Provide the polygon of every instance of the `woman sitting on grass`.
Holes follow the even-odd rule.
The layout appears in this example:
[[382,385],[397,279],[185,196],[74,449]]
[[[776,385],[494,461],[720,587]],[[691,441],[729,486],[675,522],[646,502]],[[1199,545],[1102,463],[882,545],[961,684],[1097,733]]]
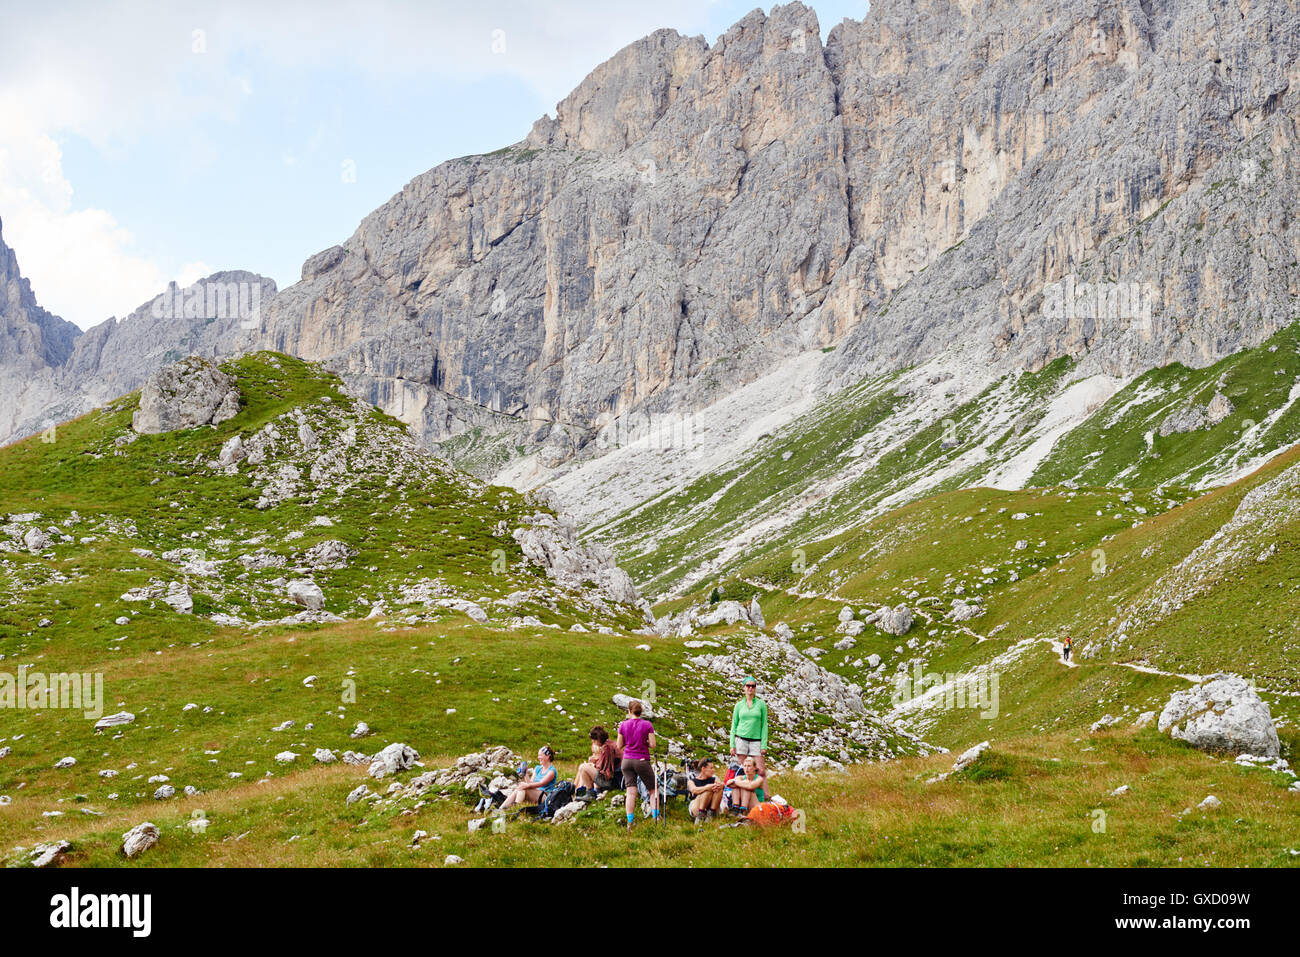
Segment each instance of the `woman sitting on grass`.
[[549,746],[545,746],[538,751],[538,764],[533,771],[532,779],[521,781],[502,805],[502,811],[516,805],[537,805],[544,795],[554,789],[559,780],[558,771],[553,765],[554,752]]
[[598,792],[610,790],[614,785],[615,774],[618,769],[619,754],[603,726],[597,725],[590,731],[592,757],[590,761],[581,764],[575,777],[575,799],[589,803],[595,800]]
[[689,807],[691,816],[697,823],[711,817],[715,817],[721,807],[724,785],[714,774],[715,765],[711,759],[705,758],[687,778],[687,786],[691,799]]
[[741,770],[731,779],[731,809],[739,813],[746,813],[755,806],[765,800],[764,786],[766,777],[758,769],[754,756],[746,756],[743,761]]

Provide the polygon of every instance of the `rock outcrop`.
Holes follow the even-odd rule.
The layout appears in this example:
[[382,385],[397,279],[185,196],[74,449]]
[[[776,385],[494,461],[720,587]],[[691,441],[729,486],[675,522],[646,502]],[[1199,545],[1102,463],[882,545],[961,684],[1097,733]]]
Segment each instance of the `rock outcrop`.
[[1251,754],[1276,759],[1280,753],[1279,739],[1267,705],[1245,679],[1237,675],[1219,674],[1190,689],[1174,693],[1157,720],[1159,730],[1204,750]]
[[513,536],[527,559],[543,569],[549,578],[562,587],[582,590],[593,585],[616,603],[639,606],[644,605],[629,575],[617,565],[612,551],[604,545],[581,545],[571,521],[544,512],[538,512],[531,517],[528,524],[514,531]]
[[141,392],[139,408],[133,415],[132,424],[134,431],[141,434],[158,434],[225,422],[239,413],[240,394],[234,378],[201,357],[192,356],[159,370],[149,377]]
[[1162,437],[1178,433],[1187,433],[1198,430],[1211,428],[1224,420],[1235,410],[1230,400],[1221,393],[1216,393],[1206,406],[1194,405],[1183,408],[1170,413],[1161,424],[1158,431]]

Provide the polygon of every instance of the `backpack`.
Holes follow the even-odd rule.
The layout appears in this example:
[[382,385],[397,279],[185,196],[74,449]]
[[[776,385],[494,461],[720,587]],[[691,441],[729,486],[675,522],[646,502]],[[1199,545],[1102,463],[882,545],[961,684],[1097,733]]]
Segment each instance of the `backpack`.
[[551,818],[558,810],[571,802],[574,797],[575,789],[572,782],[566,781],[557,784],[548,792],[544,793],[539,803],[538,818],[543,819]]
[[779,825],[793,820],[796,815],[795,810],[788,805],[771,802],[761,802],[749,810],[747,817],[751,823],[762,825]]

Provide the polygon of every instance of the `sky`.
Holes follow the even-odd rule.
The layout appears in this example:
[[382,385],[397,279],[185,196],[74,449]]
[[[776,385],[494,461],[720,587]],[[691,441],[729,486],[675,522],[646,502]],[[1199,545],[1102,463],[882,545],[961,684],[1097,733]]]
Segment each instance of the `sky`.
[[[419,174],[450,158],[491,151],[518,141],[599,63],[652,30],[668,27],[713,41],[755,5],[731,0],[478,0],[474,2],[317,0],[19,3],[6,0],[0,42],[0,223],[42,307],[85,328],[136,309],[174,280],[185,285],[220,269],[249,269],[289,286],[307,257],[351,236],[361,219]],[[844,18],[865,16],[867,0],[811,0],[824,35]]]

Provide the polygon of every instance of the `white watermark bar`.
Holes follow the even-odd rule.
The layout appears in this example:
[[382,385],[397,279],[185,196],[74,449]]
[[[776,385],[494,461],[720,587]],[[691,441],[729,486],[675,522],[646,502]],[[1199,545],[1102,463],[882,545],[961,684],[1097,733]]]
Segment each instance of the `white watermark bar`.
[[48,673],[30,670],[26,665],[19,667],[16,674],[11,672],[0,672],[0,710],[53,710],[62,709],[81,710],[87,720],[99,720],[103,715],[103,699],[104,677],[103,673]]
[[229,282],[202,281],[182,290],[173,284],[152,302],[151,312],[155,319],[240,319],[241,328],[249,329],[256,328],[261,321],[262,282]]

